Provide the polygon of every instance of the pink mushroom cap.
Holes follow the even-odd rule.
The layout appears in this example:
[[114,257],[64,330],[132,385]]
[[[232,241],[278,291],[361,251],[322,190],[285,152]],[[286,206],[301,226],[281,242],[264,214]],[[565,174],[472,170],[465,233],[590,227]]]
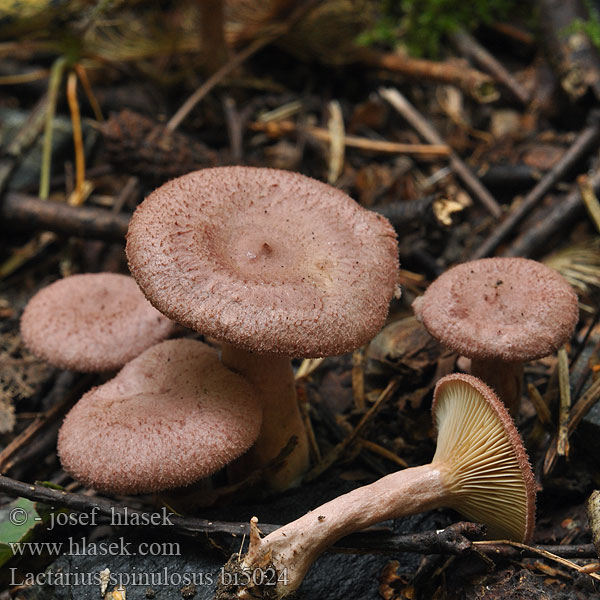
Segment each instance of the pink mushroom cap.
[[131,494],[156,491],[188,485],[218,470],[247,450],[257,438],[262,418],[262,409],[253,387],[243,378],[224,367],[213,349],[200,342],[187,339],[167,340],[152,347],[130,362],[110,381],[87,392],[67,415],[59,433],[58,452],[64,469],[76,479],[93,488],[113,493]]
[[76,274],[59,280],[42,289],[31,298],[24,311],[21,320],[21,335],[26,345],[32,353],[58,368],[89,372],[116,370],[148,348],[171,334],[175,325],[148,302],[132,277],[115,273]]
[[193,172],[159,187],[138,207],[131,221],[127,237],[127,254],[131,272],[152,304],[175,321],[220,340],[253,352],[308,357],[342,354],[367,342],[383,325],[396,284],[398,264],[396,235],[388,220],[361,207],[342,191],[310,178],[292,172],[246,167],[222,167]]
[[578,319],[578,303],[576,293],[558,272],[538,262],[529,259],[496,257],[463,263],[451,268],[435,280],[421,297],[417,298],[413,304],[414,311],[431,335],[447,347],[470,358],[502,360],[508,362],[526,362],[551,354],[570,338]]

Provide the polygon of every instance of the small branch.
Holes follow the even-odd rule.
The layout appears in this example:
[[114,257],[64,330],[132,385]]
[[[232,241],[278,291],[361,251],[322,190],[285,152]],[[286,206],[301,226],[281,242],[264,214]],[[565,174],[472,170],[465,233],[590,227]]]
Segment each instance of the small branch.
[[59,375],[47,398],[51,400],[57,400],[50,409],[39,416],[25,429],[10,442],[0,453],[0,473],[6,473],[14,467],[22,450],[28,450],[34,438],[60,418],[91,384],[94,376],[88,375],[76,380],[72,372],[66,371]]
[[[345,135],[342,140],[345,146],[378,153],[403,154],[438,156],[449,156],[451,151],[447,144],[418,144],[400,143],[381,140],[373,140],[368,138],[349,135]],[[330,144],[332,138],[330,132],[326,129],[314,126],[297,126],[294,122],[287,120],[264,123],[260,122],[253,122],[248,125],[251,130],[265,132],[272,137],[280,136],[289,133],[306,133],[313,138]]]
[[[386,100],[431,144],[445,144],[439,133],[432,126],[408,101],[398,90],[391,88],[379,88],[379,94]],[[465,185],[481,202],[496,219],[501,216],[502,210],[488,190],[484,187],[458,155],[450,151],[450,163],[453,170],[462,180]]]
[[112,241],[123,241],[128,227],[129,215],[121,214],[114,214],[104,209],[86,206],[76,207],[61,203],[41,200],[37,198],[17,193],[8,193],[0,202],[0,221],[4,226],[43,230],[86,238],[91,238]]
[[413,78],[451,84],[457,86],[480,102],[490,102],[495,100],[500,96],[495,88],[493,79],[488,75],[470,67],[466,61],[456,59],[440,62],[415,58],[397,53],[382,53],[372,49],[363,48],[359,55],[361,62],[371,67],[389,70]]
[[529,102],[529,93],[523,87],[501,63],[482,46],[479,43],[471,34],[464,30],[460,30],[450,34],[450,37],[461,53],[470,58],[488,72],[499,82],[505,86],[521,103],[526,104]]
[[[544,219],[528,228],[521,236],[517,238],[502,255],[509,256],[533,256],[553,236],[559,233],[564,233],[566,227],[581,214],[585,211],[579,189],[575,189],[557,204]],[[600,169],[593,174],[589,176],[589,182],[597,194],[600,190]],[[495,231],[499,231],[503,224]]]
[[[600,397],[600,379],[597,379],[587,390],[576,403],[571,410],[568,419],[567,434],[567,439],[572,435],[583,418],[594,405]],[[555,437],[552,441],[546,454],[543,467],[543,471],[544,475],[548,475],[553,469],[557,459],[558,453],[558,437]]]
[[569,365],[568,356],[566,351],[563,346],[558,352],[558,372],[560,396],[559,413],[559,424],[557,438],[557,454],[560,456],[568,456],[569,452],[568,428],[569,416],[571,405],[571,399],[569,375]]
[[3,150],[0,160],[0,197],[6,188],[11,175],[17,166],[19,161],[27,150],[32,146],[44,128],[45,122],[45,116],[48,109],[49,101],[49,97],[46,93],[32,109],[28,117],[7,147]]
[[328,452],[317,465],[316,465],[307,473],[303,479],[306,482],[314,480],[334,464],[345,451],[349,447],[357,440],[364,430],[367,425],[377,413],[384,404],[393,394],[397,390],[399,383],[397,379],[393,379],[381,393],[373,405],[363,416],[360,421],[350,434]]
[[479,247],[472,257],[472,259],[482,258],[491,254],[506,238],[514,229],[533,209],[553,187],[556,183],[560,181],[574,164],[586,153],[591,150],[600,132],[600,120],[596,117],[577,137],[575,141],[565,153],[557,164],[539,182],[504,220],[500,225],[494,228],[492,233]]

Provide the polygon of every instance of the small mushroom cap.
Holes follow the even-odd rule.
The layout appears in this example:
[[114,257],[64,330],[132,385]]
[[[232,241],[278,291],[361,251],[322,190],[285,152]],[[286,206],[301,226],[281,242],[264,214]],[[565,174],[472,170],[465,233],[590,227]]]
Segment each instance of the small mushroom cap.
[[535,519],[535,481],[524,446],[517,430],[504,405],[487,385],[477,378],[467,374],[452,374],[439,380],[434,391],[434,401],[432,410],[438,431],[437,449],[432,464],[443,465],[447,472],[453,499],[448,505],[473,521],[485,524],[492,539],[508,539],[526,542],[532,536]]
[[109,371],[118,369],[152,345],[171,335],[175,325],[148,302],[132,277],[115,273],[76,274],[57,281],[36,293],[26,306],[21,319],[21,335],[26,345],[32,353],[59,368],[87,372]]
[[131,272],[152,304],[169,317],[193,329],[253,352],[305,357],[341,354],[366,343],[383,325],[396,284],[398,264],[396,235],[388,220],[361,207],[342,191],[310,178],[292,172],[246,167],[224,167],[196,171],[172,181],[155,190],[137,209],[131,220],[127,237],[127,253]]
[[157,491],[187,485],[213,473],[246,451],[257,438],[262,418],[262,410],[254,389],[245,379],[229,370],[221,364],[216,351],[200,342],[186,339],[164,341],[152,347],[130,362],[110,381],[87,392],[67,415],[59,433],[58,452],[64,469],[76,479],[93,488],[112,493],[132,494]]
[[432,283],[423,295],[412,304],[415,313],[433,337],[449,348],[470,358],[502,360],[508,362],[524,362],[550,355],[570,338],[578,319],[577,296],[571,287],[558,272],[536,261],[520,258],[489,258],[459,264],[445,272]]

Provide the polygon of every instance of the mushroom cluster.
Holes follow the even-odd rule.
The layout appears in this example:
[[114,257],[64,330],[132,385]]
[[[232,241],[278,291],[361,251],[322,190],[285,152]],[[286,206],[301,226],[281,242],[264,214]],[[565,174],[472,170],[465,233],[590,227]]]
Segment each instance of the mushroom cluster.
[[396,234],[387,219],[365,209],[341,191],[316,180],[292,172],[248,167],[220,167],[193,172],[171,181],[154,191],[137,209],[130,222],[126,250],[131,272],[149,301],[170,319],[222,342],[222,361],[229,368],[244,375],[256,388],[263,405],[263,425],[259,436],[248,456],[255,467],[275,458],[293,435],[298,439],[297,445],[271,483],[275,487],[288,487],[308,466],[308,441],[298,407],[290,357],[319,357],[349,352],[369,341],[383,325],[396,284],[398,264]]
[[490,385],[505,403],[513,417],[517,416],[520,405],[524,363],[553,353],[571,337],[578,319],[578,305],[576,293],[558,272],[536,261],[522,258],[501,258],[497,257],[462,263],[446,271],[431,284],[423,296],[417,298],[413,304],[415,314],[432,336],[445,346],[471,359],[470,372]]
[[[241,561],[235,555],[228,564],[227,569],[252,571],[259,567],[272,567],[280,577],[275,577],[266,597],[277,599],[293,593],[299,586],[309,568],[321,553],[343,536],[385,520],[405,516],[440,507],[450,507],[472,520],[485,524],[492,539],[528,540],[533,532],[535,513],[535,487],[533,474],[519,434],[504,406],[490,388],[471,375],[455,374],[442,378],[436,385],[432,410],[438,433],[437,448],[431,464],[406,469],[384,477],[372,484],[356,489],[321,506],[261,539],[254,518],[252,524],[249,550]],[[245,581],[249,587],[242,589],[236,584],[222,584],[219,598],[245,598],[262,597],[258,585],[254,585],[251,578],[232,578],[228,581]]]

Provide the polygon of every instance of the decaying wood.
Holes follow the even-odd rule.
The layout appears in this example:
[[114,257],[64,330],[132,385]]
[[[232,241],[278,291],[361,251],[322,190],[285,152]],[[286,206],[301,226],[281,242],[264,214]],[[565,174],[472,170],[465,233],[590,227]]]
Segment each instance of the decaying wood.
[[0,227],[14,227],[32,231],[39,230],[48,231],[85,238],[99,239],[110,241],[124,241],[129,221],[129,215],[121,214],[116,214],[104,209],[87,206],[74,207],[66,204],[10,192],[6,194],[0,202]]

